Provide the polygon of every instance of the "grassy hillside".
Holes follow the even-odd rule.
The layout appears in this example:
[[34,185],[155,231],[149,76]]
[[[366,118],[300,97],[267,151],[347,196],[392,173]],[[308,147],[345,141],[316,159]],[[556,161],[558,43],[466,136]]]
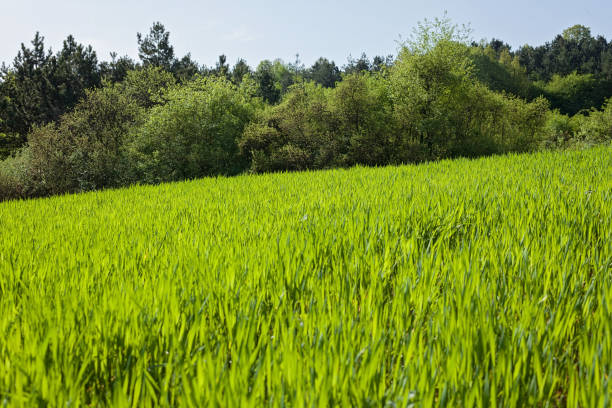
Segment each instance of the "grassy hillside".
[[0,204],[0,401],[13,405],[142,405],[299,406],[408,404],[449,406],[550,404],[554,406],[603,406],[612,402],[612,147],[602,147],[589,150],[442,162],[418,166],[371,168],[213,179]]

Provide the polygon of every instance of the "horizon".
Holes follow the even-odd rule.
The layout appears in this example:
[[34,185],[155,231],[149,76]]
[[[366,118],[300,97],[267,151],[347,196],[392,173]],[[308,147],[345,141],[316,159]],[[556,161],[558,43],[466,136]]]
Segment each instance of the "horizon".
[[[611,40],[612,28],[607,22],[612,18],[612,6],[597,0],[588,1],[582,4],[560,5],[549,0],[536,4],[521,0],[510,5],[496,5],[495,11],[479,0],[460,6],[446,0],[427,5],[387,1],[384,6],[374,9],[362,4],[353,4],[343,1],[328,4],[318,0],[305,6],[277,1],[267,1],[267,8],[240,1],[232,9],[209,2],[179,1],[184,7],[173,7],[156,0],[146,9],[141,9],[142,1],[124,5],[118,0],[110,0],[103,4],[67,0],[50,4],[37,0],[8,4],[0,20],[0,30],[3,40],[0,44],[0,63],[11,64],[22,43],[28,46],[37,31],[45,38],[45,47],[57,52],[68,35],[73,35],[78,43],[92,46],[100,61],[109,61],[111,52],[138,60],[136,33],[146,34],[154,21],[160,21],[170,33],[170,40],[179,58],[188,53],[200,64],[212,67],[222,53],[231,66],[242,57],[253,68],[262,60],[281,59],[286,62],[293,62],[298,54],[305,66],[311,66],[320,56],[335,61],[338,66],[344,66],[350,57],[357,58],[364,52],[370,57],[396,55],[400,38],[408,38],[419,21],[443,16],[445,11],[454,24],[471,26],[473,41],[498,39],[510,44],[514,50],[526,45],[538,46],[552,40],[565,29],[575,24],[581,24],[590,28],[594,37],[601,35]],[[516,26],[521,21],[538,19],[537,24]]]

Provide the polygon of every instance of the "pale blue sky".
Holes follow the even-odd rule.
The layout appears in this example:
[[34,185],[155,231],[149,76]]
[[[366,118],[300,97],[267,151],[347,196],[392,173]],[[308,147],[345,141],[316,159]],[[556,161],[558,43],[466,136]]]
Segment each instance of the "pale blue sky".
[[459,1],[444,0],[418,1],[385,0],[362,2],[354,0],[300,1],[283,0],[259,1],[129,0],[0,0],[0,61],[11,62],[21,42],[29,42],[39,30],[54,50],[61,46],[61,41],[69,34],[73,34],[77,41],[93,45],[101,60],[107,60],[110,52],[115,51],[120,55],[137,56],[136,31],[146,33],[153,21],[161,21],[171,33],[171,41],[178,57],[190,51],[194,59],[209,66],[214,64],[219,54],[225,53],[232,64],[241,56],[253,67],[262,59],[281,58],[290,62],[298,52],[303,62],[310,65],[318,56],[326,56],[343,66],[349,55],[359,56],[363,50],[369,55],[396,53],[398,36],[408,36],[417,21],[443,15],[444,11],[457,23],[470,23],[476,39],[497,37],[516,47],[526,43],[538,45],[550,40],[568,26],[582,24],[591,27],[594,34],[601,34],[612,40],[612,0],[559,1],[541,0],[483,1],[479,0]]

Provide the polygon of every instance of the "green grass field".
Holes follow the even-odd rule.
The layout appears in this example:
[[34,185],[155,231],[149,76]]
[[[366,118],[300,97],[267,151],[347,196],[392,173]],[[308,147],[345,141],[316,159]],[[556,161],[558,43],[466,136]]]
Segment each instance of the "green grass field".
[[589,150],[442,162],[417,166],[370,168],[213,179],[0,204],[0,406],[150,405],[181,406],[471,406],[611,406],[612,398],[612,147],[602,147]]

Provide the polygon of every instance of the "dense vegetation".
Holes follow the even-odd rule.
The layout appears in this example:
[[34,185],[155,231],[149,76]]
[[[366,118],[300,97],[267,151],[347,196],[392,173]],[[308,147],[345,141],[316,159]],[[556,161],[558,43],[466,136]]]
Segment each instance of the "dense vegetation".
[[351,59],[342,69],[323,57],[307,69],[300,62],[262,61],[254,71],[241,59],[231,69],[222,55],[214,68],[201,67],[188,56],[176,59],[167,30],[157,22],[146,35],[137,34],[140,63],[114,55],[111,62],[99,63],[94,51],[69,37],[56,55],[45,49],[42,36],[36,34],[31,49],[23,45],[12,66],[3,68],[0,78],[0,158],[8,157],[0,163],[0,200],[31,197],[219,175],[286,170],[322,169],[358,165],[382,165],[420,162],[455,157],[468,157],[606,142],[612,139],[612,103],[606,101],[612,94],[612,43],[592,35],[587,27],[573,26],[544,47],[524,47],[514,52],[501,41],[470,43],[469,32],[445,19],[419,24],[412,38],[401,45],[397,56]]
[[410,166],[242,176],[149,186],[0,204],[0,402],[10,405],[37,406],[148,406],[155,404],[174,406],[426,406],[607,406],[612,389],[612,146],[588,149],[441,162]]

